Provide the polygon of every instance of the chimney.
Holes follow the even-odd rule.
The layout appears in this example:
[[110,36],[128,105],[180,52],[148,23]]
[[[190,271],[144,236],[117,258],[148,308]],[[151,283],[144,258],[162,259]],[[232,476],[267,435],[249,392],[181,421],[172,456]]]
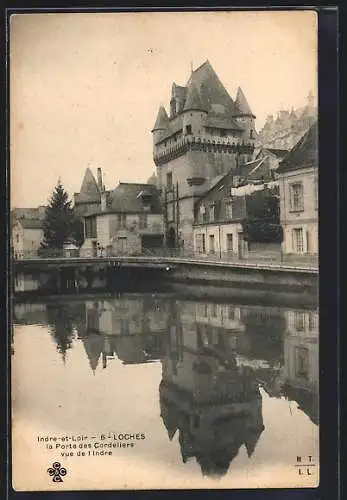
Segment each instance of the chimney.
[[103,190],[102,175],[102,173],[101,168],[98,168],[97,171],[97,181],[100,192],[104,191]]
[[107,207],[107,196],[105,191],[104,189],[101,193],[101,210],[102,212],[106,211]]

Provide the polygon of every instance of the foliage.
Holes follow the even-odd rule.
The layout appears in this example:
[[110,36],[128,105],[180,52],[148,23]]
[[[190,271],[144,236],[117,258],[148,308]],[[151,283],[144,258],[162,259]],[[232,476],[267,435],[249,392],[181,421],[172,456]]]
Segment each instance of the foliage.
[[49,203],[47,207],[44,222],[44,240],[41,246],[46,249],[61,249],[68,238],[70,238],[73,231],[74,217],[73,210],[71,207],[71,201],[68,200],[68,194],[64,189],[60,181],[59,180],[51,196]]
[[50,331],[54,340],[56,344],[57,350],[62,356],[63,361],[65,361],[66,355],[67,350],[72,347],[73,337],[73,325],[72,321],[71,312],[68,307],[61,305],[47,305],[47,314],[48,322],[50,326]]
[[283,230],[281,224],[276,224],[262,220],[245,220],[243,223],[243,229],[245,236],[245,240],[251,242],[277,243],[281,243],[283,240]]
[[71,223],[71,232],[70,236],[73,241],[80,247],[82,244],[84,240],[84,233],[83,220],[79,217],[74,217]]
[[243,222],[243,229],[245,236],[245,240],[250,242],[281,243],[283,240],[283,230],[280,224],[279,205],[279,197],[269,190],[265,190],[263,191],[258,191],[247,197],[247,218]]

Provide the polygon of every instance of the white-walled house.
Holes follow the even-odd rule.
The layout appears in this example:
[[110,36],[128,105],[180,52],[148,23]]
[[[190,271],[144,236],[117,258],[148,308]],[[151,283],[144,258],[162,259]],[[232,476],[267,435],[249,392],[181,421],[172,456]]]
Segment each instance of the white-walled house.
[[43,228],[43,221],[38,219],[23,218],[14,220],[12,227],[12,235],[11,235],[14,258],[19,259],[25,258],[27,256],[35,256],[44,237]]
[[154,185],[133,183],[121,183],[107,196],[103,195],[101,201],[101,211],[84,215],[84,223],[85,239],[81,249],[81,255],[88,256],[107,255],[136,255],[146,250],[150,252],[162,247],[164,234],[164,224],[157,190]]
[[278,169],[280,194],[280,217],[284,235],[282,246],[283,254],[305,254],[318,255],[318,136],[317,123],[315,123],[302,138],[281,163]]
[[214,186],[196,201],[195,208],[193,231],[194,253],[201,256],[214,256],[218,258],[249,258],[255,246],[258,252],[272,252],[276,254],[280,252],[280,244],[268,242],[248,242],[243,223],[252,213],[252,200],[259,198],[258,205],[263,206],[267,197],[274,197],[273,189],[278,187],[277,181],[266,183],[258,180],[251,181],[244,185],[239,185],[239,176],[231,171],[216,182]]

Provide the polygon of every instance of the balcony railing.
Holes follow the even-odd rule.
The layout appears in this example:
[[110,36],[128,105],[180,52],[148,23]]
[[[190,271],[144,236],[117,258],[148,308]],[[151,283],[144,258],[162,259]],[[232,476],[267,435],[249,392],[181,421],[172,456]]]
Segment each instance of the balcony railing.
[[200,136],[189,136],[182,139],[174,145],[169,145],[159,152],[155,152],[153,157],[156,165],[160,165],[172,160],[184,154],[188,151],[200,151],[224,153],[246,154],[249,155],[253,154],[254,149],[254,145],[250,143],[249,144],[233,142],[223,138],[221,138],[217,141],[199,137]]

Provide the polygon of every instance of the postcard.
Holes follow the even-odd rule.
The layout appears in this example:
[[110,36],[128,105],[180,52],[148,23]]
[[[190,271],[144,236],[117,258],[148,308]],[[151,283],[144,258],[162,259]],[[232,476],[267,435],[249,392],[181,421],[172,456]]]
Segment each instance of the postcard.
[[314,10],[157,12],[18,13],[11,16],[9,33],[12,310],[11,363],[12,389],[12,485],[15,491],[133,490],[279,488],[311,488],[319,485],[319,352],[317,15]]

